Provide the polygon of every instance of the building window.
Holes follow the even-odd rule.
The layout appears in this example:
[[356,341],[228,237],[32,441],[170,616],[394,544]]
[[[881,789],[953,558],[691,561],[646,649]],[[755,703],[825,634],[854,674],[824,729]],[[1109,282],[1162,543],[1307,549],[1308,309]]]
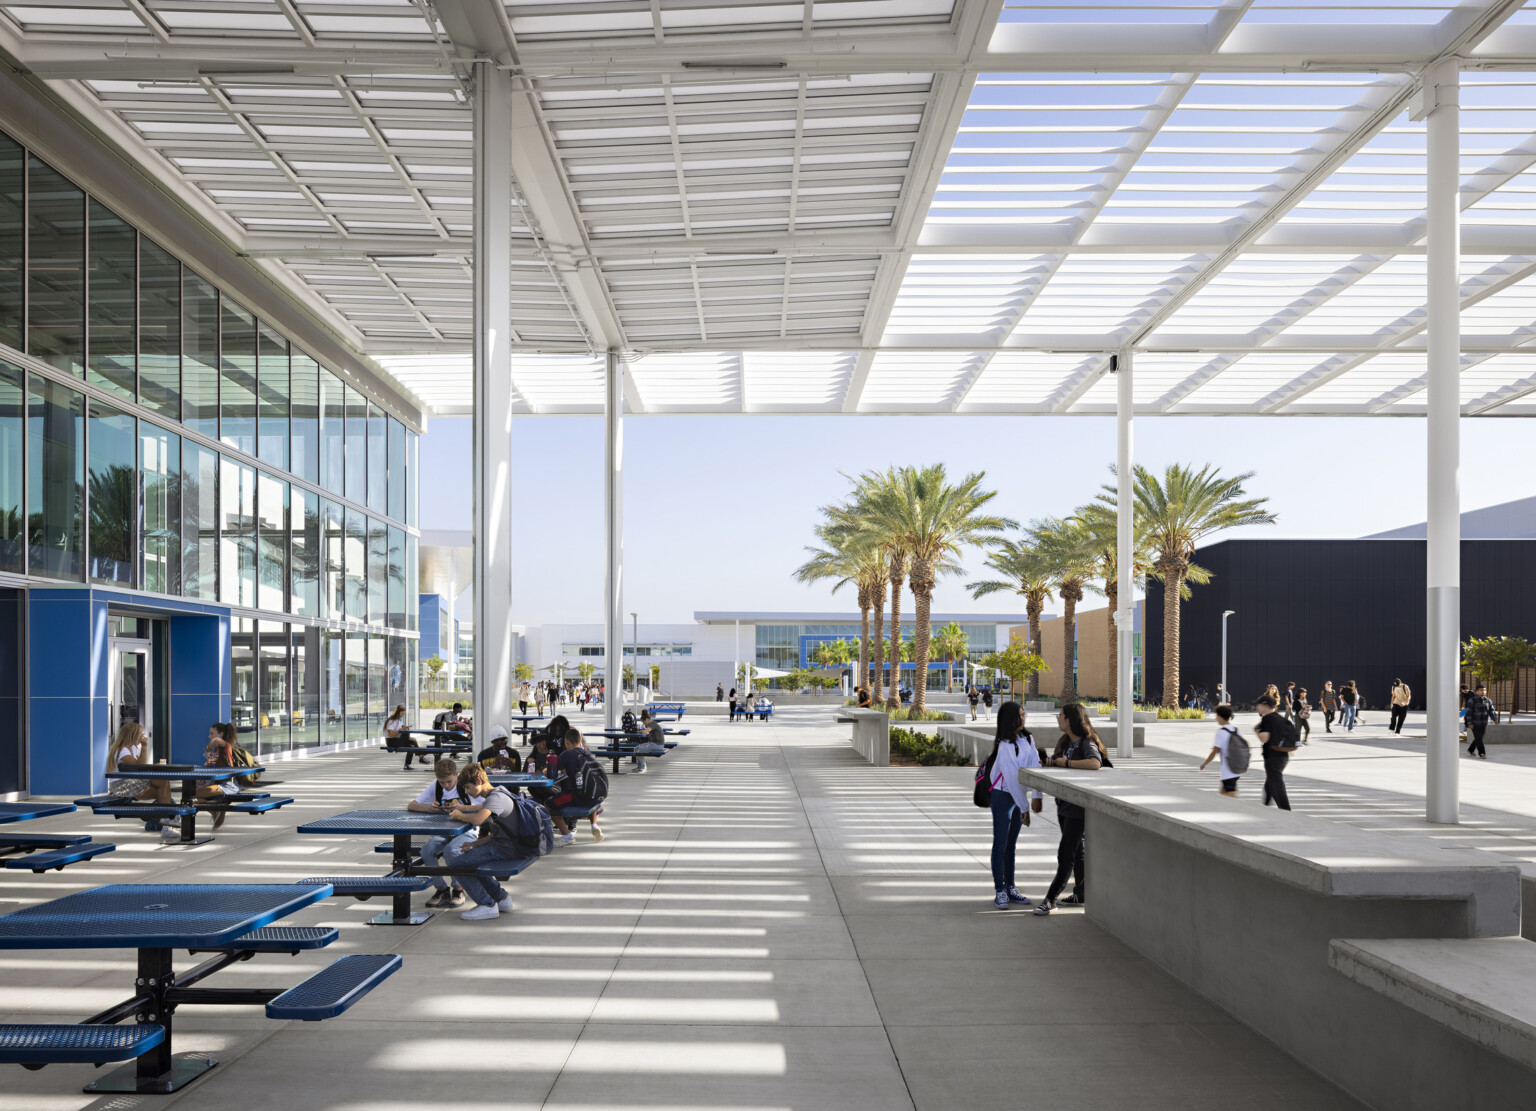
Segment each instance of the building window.
[[218,454],[189,440],[183,442],[182,463],[182,581],[184,597],[212,600],[217,597],[218,505]]
[[290,728],[293,716],[289,704],[291,681],[289,657],[289,628],[286,623],[261,620],[258,624],[256,669],[257,673],[258,733],[262,754],[267,755],[287,751],[291,745]]
[[137,235],[133,227],[94,200],[88,202],[89,236],[89,271],[88,284],[89,306],[87,346],[88,380],[130,402],[137,398],[136,377],[135,325],[137,302]]
[[345,433],[344,498],[359,504],[365,504],[367,499],[367,402],[361,393],[349,386],[345,386]]
[[82,574],[82,511],[85,485],[84,398],[80,393],[38,375],[30,375],[28,403],[27,513],[29,536],[29,569],[32,574],[53,579],[81,580]]
[[220,392],[220,437],[222,442],[250,456],[257,455],[256,402],[257,347],[255,317],[227,296],[221,300]]
[[405,447],[406,443],[405,426],[391,416],[388,421],[388,515],[395,520],[405,520],[406,482]]
[[28,161],[28,231],[27,258],[28,353],[59,370],[83,376],[85,297],[85,200],[83,191],[33,155]]
[[290,737],[293,748],[315,747],[320,743],[321,705],[321,673],[323,656],[320,645],[321,631],[318,627],[294,625],[290,628],[291,724]]
[[343,620],[346,610],[344,511],[338,503],[321,500],[321,520],[323,555],[322,603],[320,616],[333,620]]
[[216,288],[192,272],[184,270],[182,292],[182,423],[190,430],[212,438],[219,436],[219,382],[218,359],[219,325],[218,294]]
[[220,529],[220,600],[227,604],[254,608],[256,604],[256,539],[255,470],[233,459],[220,457],[219,517]]
[[345,444],[345,390],[340,380],[328,371],[320,369],[321,471],[320,483],[326,490],[344,496]]
[[290,558],[292,586],[291,597],[291,612],[296,615],[311,617],[321,617],[319,584],[321,556],[319,499],[315,494],[295,488],[292,495]]
[[407,596],[406,589],[407,577],[405,543],[406,535],[403,529],[391,526],[388,530],[388,603],[387,622],[391,628],[402,629],[406,627],[405,613]]
[[0,343],[19,351],[24,347],[25,263],[26,228],[25,223],[25,153],[21,145],[0,133]]
[[237,731],[244,737],[247,744],[258,744],[255,649],[255,621],[249,618],[235,617],[231,619],[231,719]]
[[136,516],[136,423],[134,418],[105,403],[92,401],[89,406],[89,470],[88,485],[90,568],[90,581],[133,587],[137,545],[133,534]]
[[370,403],[367,407],[367,447],[368,453],[367,486],[367,504],[370,509],[381,514],[388,511],[388,477],[387,424],[385,414],[376,406]]
[[181,418],[182,273],[179,261],[144,236],[138,240],[139,257],[138,362],[140,403],[172,421]]
[[410,631],[417,631],[419,622],[419,542],[416,536],[407,534],[406,541],[406,628]]
[[258,478],[258,587],[257,604],[260,609],[278,612],[285,612],[289,593],[288,576],[288,558],[290,491],[289,484],[261,471]]
[[289,431],[290,377],[289,346],[286,340],[263,323],[257,329],[257,453],[263,462],[285,471],[289,470]]
[[144,590],[175,596],[180,594],[181,519],[180,437],[146,421],[139,421],[139,518],[142,523],[140,582]]
[[318,670],[321,686],[320,690],[321,744],[336,745],[345,741],[345,680],[344,655],[345,633],[322,628],[319,639],[320,655]]
[[320,484],[319,379],[319,368],[315,360],[295,350],[291,353],[290,367],[291,419],[291,472],[310,483]]
[[23,531],[24,523],[23,497],[24,455],[24,376],[19,368],[0,362],[0,570],[21,573],[25,568]]
[[345,578],[345,615],[347,619],[362,622],[367,621],[368,586],[367,563],[367,518],[357,511],[348,508],[345,512],[345,541],[344,556]]
[[367,518],[367,530],[368,619],[372,624],[381,625],[387,623],[388,609],[388,527],[382,520]]
[[406,525],[417,527],[418,502],[419,492],[418,486],[419,476],[418,464],[419,460],[419,438],[416,432],[407,430],[406,488]]

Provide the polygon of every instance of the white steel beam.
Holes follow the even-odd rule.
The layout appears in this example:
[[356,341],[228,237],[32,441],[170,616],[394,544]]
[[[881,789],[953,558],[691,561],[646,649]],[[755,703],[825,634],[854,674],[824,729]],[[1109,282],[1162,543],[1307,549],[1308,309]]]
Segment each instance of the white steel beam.
[[1117,757],[1124,761],[1134,757],[1134,592],[1135,584],[1134,547],[1135,532],[1134,517],[1133,429],[1134,406],[1133,354],[1128,348],[1115,356],[1117,376],[1117,479],[1116,609],[1112,616],[1116,634],[1116,679]]
[[610,349],[605,355],[604,392],[605,449],[604,496],[605,603],[604,608],[605,678],[604,708],[606,729],[618,729],[622,710],[624,621],[623,577],[623,422],[625,383],[619,352]]

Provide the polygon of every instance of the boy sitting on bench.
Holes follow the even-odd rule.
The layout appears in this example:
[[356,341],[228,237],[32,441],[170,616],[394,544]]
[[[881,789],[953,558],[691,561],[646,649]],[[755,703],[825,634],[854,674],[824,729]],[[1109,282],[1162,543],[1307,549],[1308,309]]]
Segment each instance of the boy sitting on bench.
[[[409,811],[425,813],[447,813],[460,804],[479,808],[484,799],[464,796],[461,792],[462,781],[457,764],[453,759],[445,757],[437,760],[434,765],[435,782],[407,805]],[[451,861],[467,845],[477,839],[479,830],[475,828],[451,839],[441,836],[433,836],[422,846],[421,857],[424,866],[443,866],[444,857]],[[458,908],[466,901],[463,889],[455,883],[451,889],[445,876],[432,876],[432,883],[436,890],[425,905],[432,908]]]

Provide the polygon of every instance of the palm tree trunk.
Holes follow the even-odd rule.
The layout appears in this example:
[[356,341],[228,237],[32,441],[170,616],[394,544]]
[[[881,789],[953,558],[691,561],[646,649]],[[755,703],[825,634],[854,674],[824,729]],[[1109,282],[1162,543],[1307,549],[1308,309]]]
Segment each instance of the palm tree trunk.
[[1076,700],[1075,664],[1076,642],[1076,623],[1075,610],[1076,600],[1071,589],[1062,590],[1063,610],[1063,674],[1060,698],[1063,704]]
[[931,610],[931,597],[934,581],[931,562],[924,560],[914,560],[911,579],[915,602],[915,676],[914,709],[920,713],[926,709],[927,668],[929,659],[931,630],[929,622]]
[[891,606],[891,629],[887,662],[890,668],[889,688],[887,700],[887,710],[894,711],[900,709],[899,678],[901,655],[901,634],[900,611],[901,590],[905,575],[904,559],[898,556],[893,558],[889,577]]
[[1118,675],[1119,660],[1118,649],[1117,626],[1115,622],[1118,594],[1118,581],[1112,574],[1106,578],[1106,596],[1108,607],[1106,618],[1108,632],[1107,641],[1108,666],[1107,671],[1110,681],[1109,699],[1117,698],[1119,690]]
[[870,618],[871,601],[869,587],[865,584],[861,584],[858,589],[858,599],[861,616],[861,633],[859,647],[859,664],[857,674],[860,682],[867,676],[869,656]]
[[[1042,645],[1041,619],[1043,608],[1043,601],[1031,598],[1027,600],[1027,614],[1031,651],[1037,656],[1041,655]],[[1027,685],[1026,698],[1039,699],[1039,671],[1030,674]]]
[[1180,683],[1180,631],[1181,623],[1180,602],[1185,570],[1177,567],[1163,568],[1164,598],[1163,629],[1164,668],[1162,705],[1171,708],[1177,708]]

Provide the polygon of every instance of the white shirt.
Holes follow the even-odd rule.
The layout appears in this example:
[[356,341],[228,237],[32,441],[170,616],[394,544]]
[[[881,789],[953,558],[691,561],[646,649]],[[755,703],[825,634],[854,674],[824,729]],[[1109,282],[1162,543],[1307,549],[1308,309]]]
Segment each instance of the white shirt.
[[143,745],[141,744],[130,746],[126,746],[120,750],[117,759],[118,765],[142,763]]
[[1229,744],[1231,737],[1237,732],[1236,727],[1223,725],[1218,728],[1212,745],[1220,752],[1220,762],[1221,778],[1226,779],[1234,778],[1241,774],[1232,770],[1229,761]]
[[[436,805],[438,801],[434,783],[423,791],[416,797],[415,802],[424,805]],[[442,800],[445,804],[459,801],[459,794],[456,787],[445,789],[442,794]],[[465,800],[464,805],[475,806],[480,806],[484,799],[474,797],[470,797]]]
[[[990,786],[993,791],[1007,789],[1021,810],[1027,807],[1026,793],[1018,774],[1020,768],[1041,766],[1038,750],[1030,737],[1020,737],[1017,744],[1005,742],[998,746],[996,758],[993,763]],[[1035,798],[1042,798],[1041,791],[1035,790],[1029,793]]]

